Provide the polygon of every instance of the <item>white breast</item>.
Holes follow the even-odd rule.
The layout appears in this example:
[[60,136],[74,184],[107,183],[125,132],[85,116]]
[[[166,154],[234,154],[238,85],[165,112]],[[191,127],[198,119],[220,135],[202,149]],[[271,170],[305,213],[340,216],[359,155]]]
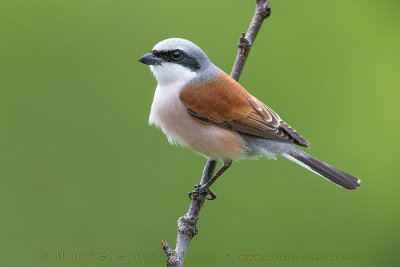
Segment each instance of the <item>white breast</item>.
[[[209,158],[222,159],[235,159],[245,156],[246,146],[238,133],[228,130],[215,125],[202,123],[194,119],[186,110],[179,98],[179,93],[191,76],[196,74],[192,72],[182,75],[180,81],[170,81],[166,82],[160,81],[156,89],[151,109],[151,113],[149,119],[149,124],[153,124],[161,128],[164,133],[167,137],[170,143],[177,144],[188,147],[197,152]],[[161,78],[159,73],[155,73],[156,79]]]

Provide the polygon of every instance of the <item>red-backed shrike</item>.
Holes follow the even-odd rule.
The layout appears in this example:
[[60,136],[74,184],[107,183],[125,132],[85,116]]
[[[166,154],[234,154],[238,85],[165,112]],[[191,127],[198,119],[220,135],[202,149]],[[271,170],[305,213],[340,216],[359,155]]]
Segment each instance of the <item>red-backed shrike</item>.
[[140,58],[139,62],[149,65],[158,83],[151,108],[149,123],[160,127],[171,144],[178,144],[188,147],[210,159],[222,160],[224,165],[221,169],[206,185],[200,186],[192,193],[200,193],[207,192],[215,199],[214,194],[209,190],[209,186],[230,166],[233,160],[263,156],[269,158],[283,157],[302,166],[340,186],[352,190],[359,188],[359,179],[332,167],[312,157],[306,153],[296,148],[296,145],[308,148],[309,142],[279,117],[277,113],[247,92],[240,84],[213,64],[199,47],[193,43],[183,39],[173,38],[162,41],[155,45],[152,51]]

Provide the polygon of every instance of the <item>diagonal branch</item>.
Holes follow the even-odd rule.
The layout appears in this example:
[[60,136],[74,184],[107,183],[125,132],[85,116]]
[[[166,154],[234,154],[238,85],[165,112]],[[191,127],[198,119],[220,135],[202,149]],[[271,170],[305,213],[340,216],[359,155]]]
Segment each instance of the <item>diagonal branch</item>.
[[[194,195],[187,213],[178,219],[178,228],[177,241],[175,250],[172,250],[165,240],[161,242],[166,258],[167,267],[182,267],[183,265],[188,246],[191,240],[198,233],[197,226],[198,216],[206,198],[206,194],[201,194],[199,195]],[[271,10],[268,0],[256,0],[256,11],[246,34],[242,33],[238,46],[238,53],[231,75],[234,79],[238,81],[251,48],[264,20],[270,16]],[[204,169],[200,184],[203,185],[207,183],[212,177],[216,168],[217,160],[209,159]]]
[[251,48],[259,31],[264,20],[271,15],[271,9],[268,0],[256,0],[256,10],[253,18],[251,22],[248,30],[246,34],[243,32],[240,39],[238,46],[239,50],[238,51],[237,57],[235,62],[231,73],[231,77],[238,81],[239,79],[245,63],[249,54]]

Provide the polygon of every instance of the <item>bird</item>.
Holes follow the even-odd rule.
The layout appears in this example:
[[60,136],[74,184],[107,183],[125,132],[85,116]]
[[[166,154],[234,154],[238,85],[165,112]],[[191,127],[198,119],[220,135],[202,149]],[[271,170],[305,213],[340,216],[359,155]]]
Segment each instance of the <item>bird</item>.
[[309,142],[287,123],[281,119],[276,112],[252,95],[230,76],[213,64],[202,49],[192,42],[181,38],[169,38],[157,43],[150,52],[141,57],[138,61],[149,66],[157,82],[148,123],[160,128],[168,139],[169,143],[187,147],[209,159],[222,161],[224,166],[205,184],[195,186],[195,190],[189,193],[190,199],[193,195],[206,194],[208,199],[215,199],[216,195],[209,188],[220,175],[230,167],[234,161],[242,159],[262,157],[273,159],[281,157],[297,164],[348,190],[356,190],[360,185],[360,179],[337,169],[311,156],[296,146],[309,148]]

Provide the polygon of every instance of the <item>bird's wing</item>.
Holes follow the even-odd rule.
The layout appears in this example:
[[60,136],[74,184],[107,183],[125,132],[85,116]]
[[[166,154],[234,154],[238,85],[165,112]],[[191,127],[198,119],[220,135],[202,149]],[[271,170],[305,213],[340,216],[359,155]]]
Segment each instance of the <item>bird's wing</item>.
[[243,87],[227,74],[221,71],[214,80],[194,85],[189,85],[184,88],[180,94],[180,99],[189,113],[195,118],[206,123],[213,123],[229,129],[254,136],[292,143],[305,147],[309,147],[309,142],[286,123],[280,119],[277,113],[247,92]]

